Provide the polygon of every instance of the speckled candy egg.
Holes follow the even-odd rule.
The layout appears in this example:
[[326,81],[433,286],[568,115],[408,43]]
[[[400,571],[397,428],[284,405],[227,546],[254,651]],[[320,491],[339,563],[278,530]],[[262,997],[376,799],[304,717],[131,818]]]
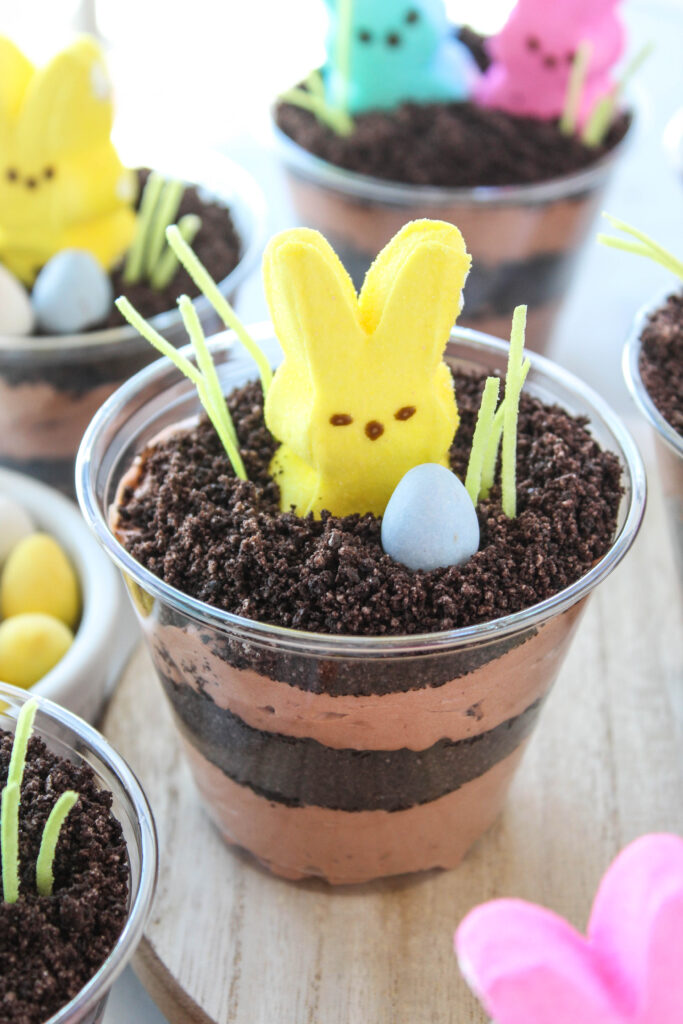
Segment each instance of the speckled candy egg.
[[414,570],[429,570],[465,563],[479,548],[479,526],[474,506],[463,484],[450,470],[438,464],[426,463],[409,470],[398,483],[387,505],[382,522],[381,539],[384,551],[395,560]]
[[28,293],[21,283],[4,265],[0,264],[0,335],[23,336],[31,334],[33,330],[35,319]]
[[21,505],[12,499],[0,494],[0,570],[4,564],[10,552],[21,540],[35,532],[35,527],[29,515]]
[[38,323],[42,330],[49,334],[63,334],[78,333],[101,322],[108,316],[113,304],[113,288],[108,274],[88,251],[76,249],[65,249],[53,256],[44,266],[36,279],[32,294],[32,302]]
[[39,612],[54,616],[72,629],[76,624],[80,615],[80,589],[78,579],[73,567],[60,545],[50,536],[44,533],[36,533],[21,541],[10,552],[0,578],[0,614],[5,618],[29,612]]

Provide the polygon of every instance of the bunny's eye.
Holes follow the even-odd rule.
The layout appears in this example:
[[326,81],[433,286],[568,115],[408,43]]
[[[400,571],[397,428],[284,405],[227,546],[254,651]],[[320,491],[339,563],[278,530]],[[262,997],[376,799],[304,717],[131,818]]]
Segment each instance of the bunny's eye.
[[331,425],[336,426],[344,426],[349,425],[353,422],[353,418],[348,414],[340,413],[338,414],[334,414],[331,416],[329,421]]
[[49,165],[43,169],[43,177],[47,180],[54,178],[55,174],[55,169],[53,166]]
[[372,33],[366,29],[362,29],[358,31],[358,39],[363,43],[368,44],[372,42]]
[[415,9],[409,9],[405,16],[405,22],[408,24],[415,24],[419,19],[419,12]]
[[6,170],[6,179],[11,182],[17,181],[18,177],[18,172],[15,168],[11,167]]
[[404,421],[410,419],[416,412],[416,408],[413,406],[404,406],[397,411],[394,415],[395,420]]
[[540,48],[540,43],[537,37],[533,36],[529,36],[526,40],[526,44],[527,48],[531,51],[538,51]]

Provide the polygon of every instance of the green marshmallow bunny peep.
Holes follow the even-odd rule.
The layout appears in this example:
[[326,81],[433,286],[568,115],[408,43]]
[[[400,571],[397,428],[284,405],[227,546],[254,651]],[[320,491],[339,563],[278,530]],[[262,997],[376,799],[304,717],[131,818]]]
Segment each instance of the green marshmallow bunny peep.
[[330,15],[327,45],[328,58],[324,70],[326,98],[330,106],[355,114],[374,109],[392,109],[406,101],[422,103],[467,99],[475,72],[473,61],[468,51],[455,37],[441,0],[326,0]]

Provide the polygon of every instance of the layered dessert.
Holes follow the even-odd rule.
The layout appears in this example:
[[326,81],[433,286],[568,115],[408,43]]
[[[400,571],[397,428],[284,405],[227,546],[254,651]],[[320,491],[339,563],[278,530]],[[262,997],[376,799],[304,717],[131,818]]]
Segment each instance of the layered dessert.
[[639,365],[642,382],[653,403],[666,421],[678,435],[683,437],[683,292],[669,295],[663,305],[649,314],[640,336],[640,350]]
[[683,292],[679,289],[683,281],[683,262],[641,230],[606,213],[605,217],[618,234],[599,234],[598,240],[609,247],[647,258],[670,271],[677,280],[679,288],[664,299],[659,297],[638,315],[624,352],[623,367],[627,384],[639,408],[653,428],[659,469],[670,520],[679,568],[683,575]]
[[631,373],[632,386],[645,391],[639,402],[650,420],[655,431],[658,464],[679,571],[683,577],[683,292],[678,291],[668,296],[664,302],[646,315],[638,343],[638,375]]
[[[207,416],[197,417],[194,402],[164,395],[172,380],[162,365],[144,393],[154,408],[146,420],[132,381],[127,387],[138,425],[130,438],[101,411],[86,439],[94,472],[99,461],[118,467],[97,501],[138,610],[142,627],[204,801],[226,839],[250,850],[273,871],[289,878],[315,876],[345,884],[424,868],[453,866],[496,817],[591,587],[580,582],[613,547],[622,492],[622,464],[592,438],[586,419],[521,390],[530,365],[523,357],[523,310],[516,313],[510,347],[488,339],[448,340],[470,262],[462,237],[452,225],[427,221],[407,225],[373,264],[359,298],[331,247],[316,232],[300,229],[273,238],[264,258],[264,281],[277,336],[286,356],[274,375],[249,331],[240,325],[238,335],[257,360],[260,381],[247,383],[230,347],[216,350],[214,366],[196,324],[186,319],[198,357],[196,368],[171,349],[122,301],[119,308],[194,382]],[[399,497],[416,470],[444,481],[478,536],[462,545],[461,514],[429,489],[423,508]],[[416,550],[391,556],[408,515],[408,542],[419,539]],[[198,280],[202,270],[169,230],[175,249]],[[435,567],[421,568],[426,543]],[[434,540],[441,532],[446,548],[434,552]]]
[[91,416],[117,386],[149,361],[149,349],[138,344],[112,302],[121,289],[129,291],[145,315],[160,318],[159,327],[180,341],[176,300],[180,294],[199,295],[165,246],[162,230],[176,220],[222,286],[231,291],[230,276],[244,255],[245,243],[239,236],[226,201],[197,184],[125,168],[110,140],[113,115],[110,85],[102,53],[94,42],[84,37],[37,70],[7,38],[0,38],[0,75],[5,101],[0,101],[0,136],[3,140],[3,164],[0,173],[0,463],[71,492],[75,449]]
[[[314,875],[346,883],[431,867],[453,867],[500,812],[510,782],[571,639],[583,602],[558,615],[501,639],[487,639],[444,653],[421,654],[419,639],[414,652],[355,657],[316,652],[277,650],[191,622],[163,605],[143,623],[159,678],[170,700],[199,789],[225,838],[250,850],[274,872],[292,878]],[[501,511],[499,488],[477,510],[484,541],[467,565],[414,574],[382,553],[379,518],[372,515],[304,519],[280,512],[277,483],[267,473],[276,444],[264,425],[260,389],[252,384],[228,396],[250,482],[238,482],[208,420],[173,431],[142,452],[122,484],[114,521],[115,533],[133,557],[171,587],[244,618],[332,636],[384,637],[443,632],[514,614],[576,581],[611,545],[620,497],[620,466],[612,453],[601,452],[582,423],[533,399],[523,398],[520,411],[520,513],[512,526]],[[484,379],[455,371],[454,383],[462,420],[449,456],[455,472],[464,473]]]
[[462,44],[447,21],[442,3],[354,6],[346,22],[341,4],[331,2],[326,64],[299,87],[284,94],[274,110],[278,141],[301,221],[322,230],[339,250],[358,287],[375,253],[407,219],[436,215],[457,224],[467,236],[475,261],[462,323],[497,334],[505,334],[514,305],[524,301],[529,307],[527,345],[542,351],[560,302],[566,292],[578,250],[597,211],[609,170],[632,120],[616,101],[622,86],[614,81],[613,68],[623,50],[624,37],[615,2],[553,5],[519,0],[499,34],[483,40],[471,32],[460,33]]
[[0,729],[0,787],[2,794],[3,899],[0,905],[0,1015],[6,1024],[43,1024],[75,997],[99,969],[116,944],[128,916],[130,868],[121,826],[111,812],[112,794],[98,786],[93,770],[84,762],[77,764],[52,752],[38,736],[30,736],[36,702],[28,702],[21,711],[15,734]]

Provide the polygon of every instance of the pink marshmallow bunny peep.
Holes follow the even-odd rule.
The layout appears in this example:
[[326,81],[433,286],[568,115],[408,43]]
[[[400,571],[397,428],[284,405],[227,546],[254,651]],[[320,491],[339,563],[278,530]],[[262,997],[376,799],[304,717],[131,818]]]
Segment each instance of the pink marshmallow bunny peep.
[[507,22],[499,33],[491,38],[488,49],[493,62],[475,86],[475,100],[482,105],[501,109],[513,114],[548,119],[560,117],[564,107],[572,61],[581,43],[590,44],[590,57],[579,110],[579,125],[585,122],[597,101],[615,86],[610,72],[624,50],[625,34],[617,9],[620,0],[518,0]]
[[456,933],[456,951],[463,974],[497,1024],[680,1024],[683,1020],[683,839],[675,835],[655,834],[641,837],[624,849],[609,868],[598,889],[585,938],[560,917],[539,906],[519,900],[496,900],[471,910]]

